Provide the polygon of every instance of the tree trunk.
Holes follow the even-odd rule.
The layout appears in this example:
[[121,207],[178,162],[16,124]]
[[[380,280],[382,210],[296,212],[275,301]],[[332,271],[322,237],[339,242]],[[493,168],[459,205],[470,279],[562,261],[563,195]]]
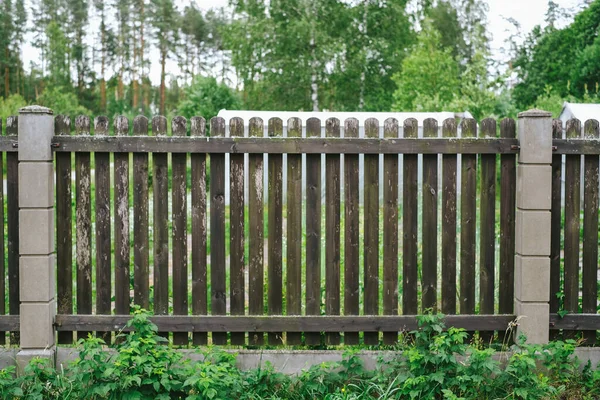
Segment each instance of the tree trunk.
[[165,115],[166,88],[165,78],[166,78],[165,66],[166,62],[166,58],[167,54],[166,49],[162,49],[161,54],[161,72],[160,95],[160,106],[159,111],[161,115]]
[[9,59],[9,49],[7,46],[5,49],[5,58],[6,62],[4,74],[5,86],[5,98],[7,98],[10,94],[10,80]]

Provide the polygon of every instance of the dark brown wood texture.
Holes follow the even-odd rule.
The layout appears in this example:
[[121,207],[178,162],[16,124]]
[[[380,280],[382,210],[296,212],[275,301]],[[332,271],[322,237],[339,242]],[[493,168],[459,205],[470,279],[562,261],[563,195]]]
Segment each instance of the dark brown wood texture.
[[[172,208],[171,212],[172,228],[172,244],[173,248],[172,261],[173,314],[178,315],[188,315],[188,250],[187,241],[188,237],[187,232],[187,154],[183,153],[181,154],[172,154],[171,158],[172,182]],[[182,117],[174,117],[171,124],[172,136],[185,137],[187,134],[187,120]],[[188,345],[188,334],[184,332],[173,333],[173,343],[176,345]]]
[[[457,282],[456,276],[457,258],[457,155],[444,155],[442,158],[442,253],[441,257],[442,277],[441,309],[442,313],[450,315],[456,314]],[[449,138],[457,136],[457,128],[455,118],[444,120],[442,130],[442,135]]]
[[[77,295],[76,310],[77,314],[92,314],[92,241],[91,237],[92,233],[91,214],[91,191],[92,187],[90,163],[90,153],[84,152],[80,152],[75,155],[76,183],[76,261],[77,271],[76,275],[77,289],[76,297]],[[75,134],[90,136],[90,121],[89,117],[83,116],[78,116],[75,121]],[[78,332],[78,339],[85,338],[88,336],[88,332]]]
[[[379,201],[379,155],[365,154],[364,159],[364,266],[364,315],[370,315],[374,316],[379,314]],[[370,138],[375,138],[379,137],[379,121],[373,118],[370,118],[365,121],[365,137]],[[379,334],[371,332],[365,332],[364,337],[364,343],[367,345],[377,345],[379,342]]]
[[[264,312],[264,280],[264,158],[262,153],[249,154],[249,311],[249,315],[262,315]],[[249,122],[249,137],[262,137],[264,134],[264,127],[262,119],[258,118],[252,118]],[[262,345],[264,341],[264,334],[261,332],[249,332],[249,345]]]
[[[340,182],[341,176],[340,159],[339,155],[327,154],[325,169],[326,167],[325,223],[325,315],[340,315],[340,253],[341,249],[340,226],[340,211],[341,193]],[[329,118],[326,122],[325,132],[327,137],[340,138],[340,121],[335,118]],[[332,345],[336,345],[340,344],[340,337],[339,333],[327,333],[326,338],[327,344]]]
[[[200,153],[194,153],[190,155],[191,161],[191,218],[192,242],[191,257],[192,279],[192,315],[204,315],[208,314],[207,291],[207,203],[206,180],[206,154]],[[191,117],[191,124],[190,133],[192,137],[204,137],[206,133],[206,120],[201,117]],[[206,332],[193,332],[193,345],[204,345],[208,344]]]
[[[302,156],[289,154],[287,158],[287,252],[286,279],[286,315],[302,315],[302,205],[303,201],[302,190]],[[298,118],[289,118],[287,126],[287,137],[302,137],[302,121]],[[301,344],[302,336],[301,332],[286,332],[286,344],[291,345],[297,345]]]
[[[559,295],[561,291],[561,252],[562,248],[561,244],[562,198],[562,160],[563,156],[559,154],[554,154],[552,158],[552,189],[551,212],[551,241],[550,258],[551,262],[550,271],[550,282],[549,305],[550,313],[557,313],[560,308],[560,304]],[[554,120],[552,136],[555,140],[562,138],[563,130],[562,120]],[[551,336],[557,332],[550,332]]]
[[[211,263],[211,310],[213,315],[226,315],[226,264],[225,241],[225,161],[224,154],[210,154],[210,196],[211,200],[210,219],[210,241]],[[211,136],[216,137],[223,137],[225,134],[225,121],[219,117],[214,117],[211,121]],[[227,344],[227,337],[226,333],[215,333],[212,334],[213,344],[222,345]]]
[[[72,183],[71,168],[72,157],[71,153],[56,154],[56,220],[57,294],[57,309],[59,314],[73,314],[73,267],[72,250],[73,246],[72,239]],[[71,119],[67,116],[60,115],[55,118],[55,136],[66,136],[71,135]],[[73,332],[59,332],[57,338],[58,344],[73,344]],[[109,234],[109,247],[110,245],[110,232]]]
[[[4,230],[5,232],[4,205],[4,183],[0,187],[0,316],[4,316],[6,313],[6,279],[5,256],[5,237]],[[4,182],[5,178],[4,171],[4,152],[0,147],[0,181]],[[6,332],[0,330],[0,345],[6,345]],[[5,139],[2,135],[3,130],[2,127],[2,118],[0,118],[0,140]],[[70,311],[66,312],[70,314]]]
[[[423,155],[422,198],[422,215],[423,221],[422,236],[422,313],[429,309],[437,313],[437,242],[438,188],[438,154],[433,155]],[[425,119],[423,129],[423,137],[438,137],[438,125],[436,119]]]
[[[115,310],[117,314],[128,314],[130,310],[130,240],[129,217],[129,153],[114,153],[114,160],[114,243],[115,265]],[[114,127],[116,136],[127,136],[129,133],[129,122],[126,117],[120,116],[115,118]]]
[[[360,288],[359,281],[359,248],[360,244],[359,217],[360,210],[359,197],[359,156],[351,154],[344,154],[344,211],[345,215],[344,226],[344,315],[359,315]],[[359,123],[357,119],[352,118],[345,120],[344,131],[345,138],[357,138],[359,135]],[[358,345],[360,340],[357,332],[344,332],[344,344],[349,345]]]
[[[398,187],[399,183],[398,168],[399,155],[384,155],[383,190],[383,315],[398,315],[398,270],[399,266],[398,249]],[[398,120],[390,118],[385,120],[384,125],[384,138],[394,139],[398,138],[399,132]],[[387,345],[391,345],[396,343],[398,339],[398,332],[383,332],[383,343]]]
[[[321,155],[313,154],[306,155],[306,277],[306,315],[321,315],[321,279]],[[321,121],[315,118],[311,118],[306,121],[306,137],[321,137]],[[305,341],[307,345],[320,345],[320,334],[316,333],[309,333],[305,335]]]
[[[245,311],[245,270],[244,237],[245,226],[244,221],[244,182],[245,178],[244,163],[244,154],[231,154],[230,159],[230,270],[230,315],[244,315]],[[232,118],[230,122],[230,135],[233,137],[242,137],[244,134],[244,121],[240,118]],[[241,333],[231,333],[231,345],[245,345],[245,333]]]
[[[460,263],[461,267],[460,278],[460,297],[459,306],[461,314],[474,314],[476,301],[475,294],[475,280],[476,276],[475,272],[476,260],[476,209],[477,165],[477,156],[462,154],[461,187],[461,252]],[[477,137],[477,125],[475,120],[471,119],[466,119],[461,122],[462,137]]]
[[[149,192],[148,171],[149,165],[148,154],[142,153],[133,153],[133,204],[135,205],[133,209],[133,232],[134,242],[133,247],[134,303],[145,309],[149,309]],[[143,136],[148,136],[148,119],[144,116],[138,116],[134,119],[133,126],[133,131],[134,135]]]
[[[599,201],[599,159],[598,155],[585,155],[584,162],[583,188],[584,192],[583,221],[583,244],[582,267],[582,312],[593,314],[597,312],[598,308],[598,255],[599,239],[598,235]],[[597,120],[587,120],[584,126],[584,139],[598,140],[600,136],[599,124]],[[587,345],[594,345],[596,342],[596,330],[591,331],[587,331],[583,333]]]
[[[19,229],[18,178],[18,154],[15,152],[10,152],[6,154],[6,182],[7,192],[6,196],[7,234],[7,249],[9,298],[9,311],[10,315],[19,315],[20,311],[19,286]],[[6,127],[6,135],[16,139],[18,134],[18,116],[11,116],[7,118]],[[16,330],[10,332],[10,345],[16,345],[20,344],[20,332]]]
[[[418,234],[418,204],[417,199],[418,177],[418,160],[417,155],[404,155],[403,160],[403,278],[402,314],[407,315],[414,315],[418,313],[418,262],[417,258],[418,250],[417,240]],[[412,118],[404,121],[404,138],[416,138],[418,134],[418,124],[417,120]]]

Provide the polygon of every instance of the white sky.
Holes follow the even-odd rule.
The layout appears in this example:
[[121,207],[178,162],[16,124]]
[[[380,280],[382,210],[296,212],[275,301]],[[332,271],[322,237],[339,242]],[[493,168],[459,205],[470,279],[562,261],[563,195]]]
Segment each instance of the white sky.
[[[527,34],[535,26],[539,24],[543,26],[548,0],[486,0],[489,6],[488,19],[488,31],[492,39],[491,47],[493,58],[502,60],[501,49],[510,34],[512,27],[505,19],[512,18],[519,22],[523,34]],[[27,37],[27,43],[23,48],[24,64],[27,68],[31,60],[39,61],[39,53],[30,46],[31,37]],[[213,7],[218,8],[227,6],[229,0],[191,0],[196,2],[200,8],[206,10]],[[554,0],[561,8],[565,8],[571,13],[579,9],[578,7],[582,0]],[[154,84],[160,81],[160,64],[156,62],[151,65],[150,77]],[[177,75],[178,65],[174,62],[170,62],[167,66],[167,71]],[[158,55],[154,49],[149,55],[150,59],[158,60]],[[182,8],[189,0],[187,1],[176,1],[177,5]],[[562,25],[570,21],[561,21]]]

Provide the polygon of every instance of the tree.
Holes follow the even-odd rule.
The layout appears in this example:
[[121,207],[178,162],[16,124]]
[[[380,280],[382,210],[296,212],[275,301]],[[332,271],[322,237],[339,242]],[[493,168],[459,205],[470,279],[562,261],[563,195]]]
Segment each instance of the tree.
[[440,111],[446,109],[453,101],[459,90],[459,78],[458,65],[452,56],[451,50],[442,46],[440,34],[432,25],[430,20],[424,20],[422,29],[417,38],[417,43],[411,53],[402,63],[402,70],[392,77],[398,87],[394,93],[394,100],[393,109],[397,111]]
[[185,99],[177,106],[177,112],[189,119],[194,116],[203,116],[207,121],[218,114],[221,109],[239,109],[241,106],[241,102],[237,94],[233,90],[223,83],[218,83],[216,79],[197,76],[191,85],[185,89]]
[[179,15],[172,0],[151,0],[151,22],[154,30],[153,33],[160,56],[161,73],[160,92],[160,99],[159,112],[164,115],[166,112],[165,103],[166,105],[166,63],[169,56],[173,54],[175,50],[175,46],[178,40],[178,35]]

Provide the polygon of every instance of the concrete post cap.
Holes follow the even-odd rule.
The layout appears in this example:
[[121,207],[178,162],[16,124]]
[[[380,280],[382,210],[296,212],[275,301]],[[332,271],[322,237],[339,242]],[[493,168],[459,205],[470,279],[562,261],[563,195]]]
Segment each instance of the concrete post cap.
[[19,109],[19,114],[44,114],[53,115],[53,110],[49,108],[37,105],[30,105],[32,106],[27,106]]
[[552,113],[547,111],[536,109],[532,109],[520,113],[518,114],[518,118],[548,118],[552,117]]

